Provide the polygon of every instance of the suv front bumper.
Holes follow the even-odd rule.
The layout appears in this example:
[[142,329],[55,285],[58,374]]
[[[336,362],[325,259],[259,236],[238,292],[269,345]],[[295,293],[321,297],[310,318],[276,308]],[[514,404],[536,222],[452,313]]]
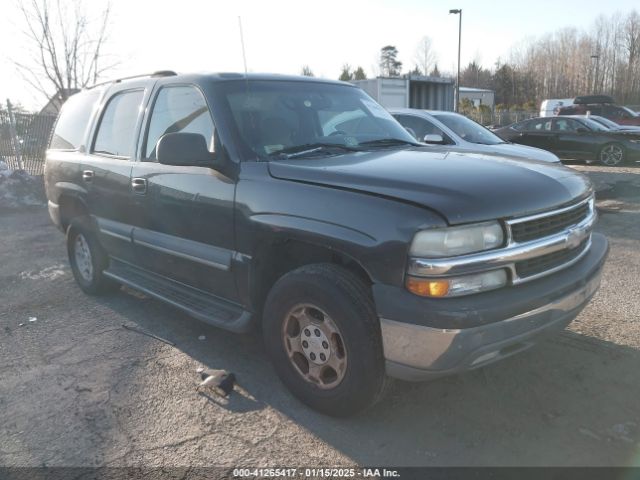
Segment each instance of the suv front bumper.
[[405,380],[418,381],[477,368],[522,351],[532,346],[543,334],[563,329],[581,312],[599,287],[603,264],[608,252],[608,242],[604,236],[594,233],[590,250],[579,262],[561,271],[529,283],[472,296],[448,299],[426,299],[418,297],[400,288],[376,285],[372,290],[380,318],[387,375]]

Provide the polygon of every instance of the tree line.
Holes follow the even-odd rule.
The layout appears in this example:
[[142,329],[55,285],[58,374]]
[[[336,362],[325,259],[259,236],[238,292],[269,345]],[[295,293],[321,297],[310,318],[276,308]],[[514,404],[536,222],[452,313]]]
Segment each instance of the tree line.
[[[599,16],[588,29],[565,28],[538,38],[524,41],[512,49],[506,61],[499,59],[491,69],[484,68],[476,59],[461,69],[461,86],[495,90],[497,107],[535,109],[544,98],[568,98],[591,93],[612,95],[620,104],[640,105],[640,13],[635,9],[625,13]],[[69,92],[96,82],[118,62],[108,61],[103,48],[108,35],[110,11],[109,2],[96,18],[89,18],[85,12],[84,0],[68,5],[52,0],[22,0],[19,4],[26,52],[13,62],[25,82],[47,99],[56,93],[65,98]],[[416,45],[411,68],[403,74],[403,63],[398,58],[398,49],[392,45],[382,47],[379,54],[378,73],[383,76],[422,75],[441,76],[437,63],[438,57],[429,37],[425,36]],[[347,81],[367,79],[367,75],[362,67],[344,64],[338,78]],[[306,64],[302,69],[301,74],[313,76],[311,68]],[[451,71],[444,75],[453,76]]]
[[493,89],[496,94],[496,103],[506,106],[520,105],[526,108],[538,105],[542,100],[550,98],[572,98],[579,95],[594,94],[610,94],[619,104],[640,105],[640,15],[636,9],[624,14],[600,15],[589,29],[565,28],[536,39],[526,41],[513,48],[506,63],[498,60],[493,69],[485,69],[476,61],[470,62],[461,72],[461,86]]
[[[589,29],[564,28],[541,37],[524,41],[512,48],[507,60],[498,59],[493,68],[484,68],[478,60],[474,60],[461,69],[461,86],[494,90],[496,109],[536,110],[542,100],[550,98],[572,98],[579,95],[594,94],[612,95],[619,104],[640,105],[640,14],[634,9],[625,14],[599,15]],[[402,72],[403,63],[398,60],[398,50],[393,44],[382,47],[379,54],[379,71],[382,76],[392,77],[424,75],[441,76],[437,63],[437,57],[429,37],[423,37],[417,46],[412,70]],[[349,66],[345,64],[339,77],[342,81],[367,78],[360,66],[356,77]],[[453,72],[446,72],[446,76],[454,76]]]

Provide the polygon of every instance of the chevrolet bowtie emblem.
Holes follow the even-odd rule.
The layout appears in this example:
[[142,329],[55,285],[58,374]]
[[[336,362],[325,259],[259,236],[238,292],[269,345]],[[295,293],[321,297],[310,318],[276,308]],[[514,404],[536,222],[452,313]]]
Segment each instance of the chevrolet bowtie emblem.
[[568,232],[566,240],[566,244],[569,249],[573,249],[579,246],[584,236],[582,231],[577,229],[573,229]]

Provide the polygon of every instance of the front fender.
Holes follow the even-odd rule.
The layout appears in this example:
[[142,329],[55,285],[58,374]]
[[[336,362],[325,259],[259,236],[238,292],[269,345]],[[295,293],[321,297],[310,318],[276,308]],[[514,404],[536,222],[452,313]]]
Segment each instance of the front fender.
[[403,285],[408,249],[415,232],[422,228],[447,225],[444,219],[428,209],[360,191],[353,191],[312,184],[276,179],[269,176],[263,164],[244,165],[242,173],[236,189],[236,238],[237,252],[251,259],[266,244],[289,239],[317,245],[337,251],[356,260],[369,275],[373,282],[395,285]]

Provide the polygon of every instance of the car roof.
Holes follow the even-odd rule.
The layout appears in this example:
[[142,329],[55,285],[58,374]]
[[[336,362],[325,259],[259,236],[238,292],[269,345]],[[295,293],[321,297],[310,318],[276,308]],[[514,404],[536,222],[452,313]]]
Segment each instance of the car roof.
[[207,81],[222,82],[247,80],[248,81],[288,81],[329,84],[349,86],[355,88],[359,88],[351,83],[336,80],[304,76],[266,73],[207,72],[179,74],[175,72],[166,70],[167,71],[159,71],[147,74],[135,75],[127,77],[113,79],[99,83],[87,88],[93,88],[98,86],[138,80],[138,81],[156,78],[169,78],[173,81],[177,82],[186,81],[192,82]]
[[459,115],[461,114],[451,111],[435,110],[431,110],[411,108],[391,108],[387,109],[390,113],[401,114],[410,114],[419,115],[432,116],[440,114],[452,114]]

